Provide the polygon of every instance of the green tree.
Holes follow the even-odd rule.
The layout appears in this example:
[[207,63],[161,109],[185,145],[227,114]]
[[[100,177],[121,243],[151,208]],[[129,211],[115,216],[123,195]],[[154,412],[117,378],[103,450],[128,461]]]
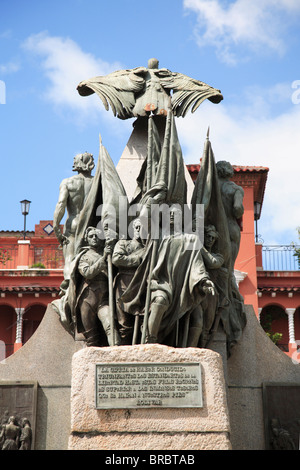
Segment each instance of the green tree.
[[[298,265],[299,270],[300,268],[300,248],[298,247],[297,246],[293,241],[291,244],[294,248],[294,255],[297,259]],[[300,227],[297,227],[298,235],[299,241],[300,239]]]
[[268,337],[276,344],[280,341],[283,335],[282,333],[272,331],[272,315],[269,313],[267,313],[264,317],[262,321],[261,325]]

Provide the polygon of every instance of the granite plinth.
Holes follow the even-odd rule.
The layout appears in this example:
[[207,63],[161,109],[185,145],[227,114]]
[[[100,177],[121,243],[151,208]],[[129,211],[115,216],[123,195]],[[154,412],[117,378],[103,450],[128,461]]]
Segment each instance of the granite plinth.
[[[229,435],[230,431],[222,360],[219,354],[210,350],[191,348],[179,349],[157,344],[100,348],[86,348],[74,354],[72,364],[71,413],[71,432],[69,440],[69,450],[164,450],[168,449],[197,450],[222,450],[231,449]],[[152,408],[97,409],[95,405],[95,364],[100,363],[154,363],[200,363],[203,399],[203,406],[195,408],[184,407]]]

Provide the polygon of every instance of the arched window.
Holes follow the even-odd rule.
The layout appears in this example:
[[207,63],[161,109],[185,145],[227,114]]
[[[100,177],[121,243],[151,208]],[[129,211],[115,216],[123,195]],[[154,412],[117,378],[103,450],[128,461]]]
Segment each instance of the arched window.
[[261,325],[267,334],[274,343],[281,349],[286,352],[288,352],[289,337],[288,324],[288,317],[283,307],[273,304],[275,305],[269,305],[264,307],[261,313],[260,317],[260,321]]
[[295,312],[294,317],[295,336],[295,340],[298,341],[299,341],[298,346],[299,348],[300,344],[300,307],[298,307]]
[[0,361],[11,355],[14,351],[14,345],[16,333],[16,322],[17,318],[16,313],[14,308],[8,305],[0,305],[0,335],[1,347],[0,351],[1,355]]
[[27,342],[34,333],[38,327],[42,320],[46,310],[46,306],[37,304],[27,307],[26,308],[23,317],[23,331],[22,340],[23,344]]

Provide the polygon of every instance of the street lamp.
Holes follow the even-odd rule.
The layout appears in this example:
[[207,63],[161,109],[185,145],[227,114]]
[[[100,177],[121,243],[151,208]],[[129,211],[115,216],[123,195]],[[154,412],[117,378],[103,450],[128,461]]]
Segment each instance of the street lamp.
[[31,201],[25,199],[21,201],[20,200],[21,205],[21,209],[22,213],[24,216],[24,239],[25,241],[26,233],[26,216],[28,215]]
[[260,216],[261,210],[261,208],[262,204],[260,202],[256,201],[254,203],[254,217],[256,229],[255,238],[256,243],[258,243],[258,222],[257,222]]

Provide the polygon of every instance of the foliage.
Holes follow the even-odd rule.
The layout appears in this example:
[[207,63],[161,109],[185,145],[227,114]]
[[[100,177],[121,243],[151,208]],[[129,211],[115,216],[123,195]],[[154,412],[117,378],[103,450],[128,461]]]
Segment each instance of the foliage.
[[44,264],[40,262],[36,263],[34,263],[34,264],[29,267],[31,268],[35,268],[44,269],[46,268]]
[[9,253],[8,250],[4,249],[5,248],[0,247],[0,265],[5,265],[7,261],[11,260],[13,258],[11,258]]
[[263,321],[261,325],[264,330],[269,338],[276,344],[282,339],[283,334],[278,332],[273,332],[271,328],[272,326],[272,316],[269,312],[266,316],[265,314]]
[[[296,244],[293,242],[292,241],[292,245],[294,248],[294,256],[297,257],[298,265],[299,270],[300,268],[300,248],[296,248]],[[300,240],[300,227],[298,227],[297,230],[298,232],[298,236]]]
[[282,338],[283,334],[281,333],[266,332],[267,336],[271,339],[274,344],[277,344]]

